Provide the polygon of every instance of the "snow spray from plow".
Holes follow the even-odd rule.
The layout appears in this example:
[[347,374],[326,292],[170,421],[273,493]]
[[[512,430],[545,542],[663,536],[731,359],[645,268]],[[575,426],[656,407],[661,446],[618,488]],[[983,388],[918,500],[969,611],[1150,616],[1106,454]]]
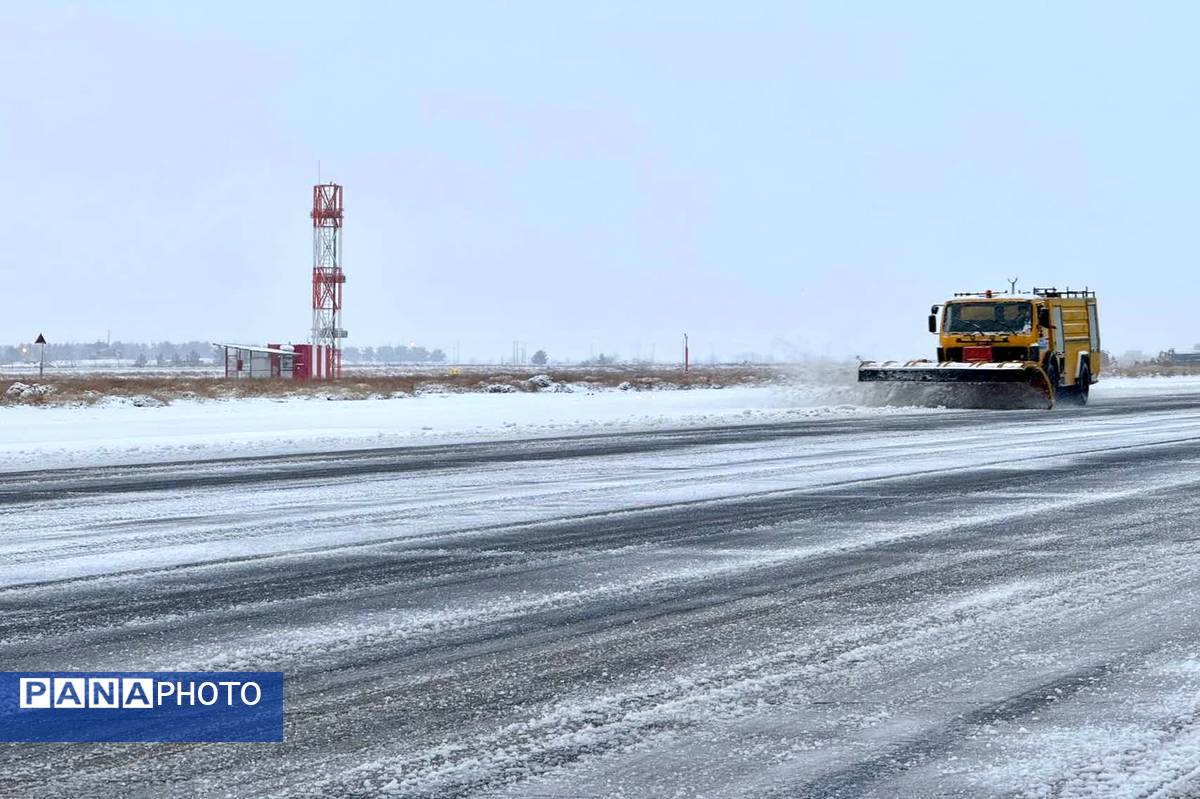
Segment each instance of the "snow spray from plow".
[[1036,362],[953,362],[935,363],[924,360],[903,362],[862,362],[858,371],[858,382],[878,384],[878,389],[871,398],[881,404],[931,405],[958,408],[1012,409],[1052,409],[1054,405],[1054,390],[1047,375]]

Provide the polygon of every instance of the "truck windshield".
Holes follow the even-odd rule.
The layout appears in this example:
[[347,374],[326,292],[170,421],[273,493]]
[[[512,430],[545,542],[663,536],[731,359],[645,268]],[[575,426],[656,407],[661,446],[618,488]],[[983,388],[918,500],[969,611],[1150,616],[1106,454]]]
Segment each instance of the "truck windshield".
[[1030,331],[1032,322],[1032,307],[1029,302],[957,302],[947,304],[946,332],[955,333],[1014,333]]

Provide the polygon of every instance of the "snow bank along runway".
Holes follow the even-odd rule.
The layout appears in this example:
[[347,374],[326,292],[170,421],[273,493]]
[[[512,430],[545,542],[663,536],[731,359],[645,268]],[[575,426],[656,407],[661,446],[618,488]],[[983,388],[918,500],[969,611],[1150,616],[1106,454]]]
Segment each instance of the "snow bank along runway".
[[0,659],[8,670],[261,669],[287,673],[286,743],[279,745],[0,745],[0,796],[987,796],[1174,796],[1200,793],[1200,574],[1200,392],[1097,392],[1092,407],[1054,412],[967,413],[819,418],[780,423],[249,459],[0,475]]

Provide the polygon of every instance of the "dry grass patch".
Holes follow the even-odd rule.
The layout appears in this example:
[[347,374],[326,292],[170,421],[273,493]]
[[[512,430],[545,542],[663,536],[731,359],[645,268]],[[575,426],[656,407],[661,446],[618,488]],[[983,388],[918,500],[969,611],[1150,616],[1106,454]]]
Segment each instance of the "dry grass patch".
[[[482,392],[495,385],[510,386],[512,391],[525,392],[548,390],[528,379],[535,375],[546,375],[553,384],[562,384],[574,390],[617,388],[635,390],[711,388],[732,385],[765,384],[778,381],[784,373],[771,367],[742,366],[734,367],[698,367],[686,373],[679,369],[620,367],[553,368],[518,372],[511,367],[495,368],[424,369],[392,374],[360,373],[348,368],[344,377],[338,381],[312,382],[277,379],[228,379],[217,377],[154,375],[48,375],[43,379],[20,378],[0,379],[0,405],[39,405],[90,404],[115,400],[147,405],[163,404],[178,400],[212,400],[302,397],[350,400],[399,396],[433,392]],[[17,382],[51,387],[43,392],[6,393],[7,388]]]

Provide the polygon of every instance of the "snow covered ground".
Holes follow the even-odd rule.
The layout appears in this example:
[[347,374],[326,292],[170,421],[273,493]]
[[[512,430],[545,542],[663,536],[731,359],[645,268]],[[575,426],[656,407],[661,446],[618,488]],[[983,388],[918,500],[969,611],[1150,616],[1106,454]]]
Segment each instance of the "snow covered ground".
[[737,387],[676,391],[617,391],[495,394],[477,393],[422,394],[414,397],[336,401],[304,398],[213,401],[180,401],[161,407],[136,407],[126,402],[79,407],[0,406],[0,472],[104,464],[136,463],[281,454],[591,432],[770,421],[826,416],[914,412],[918,409],[869,408],[851,403],[856,398],[843,388],[796,386],[792,387]]
[[[511,438],[794,420],[808,418],[939,412],[935,409],[871,407],[855,385],[837,381],[826,384],[800,383],[788,386],[757,387],[737,386],[716,390],[485,394],[469,393],[425,394],[413,397],[338,401],[311,398],[180,401],[162,407],[137,407],[124,401],[85,407],[0,406],[0,472],[84,466],[271,455]],[[1095,386],[1091,402],[1101,405],[1116,398],[1200,391],[1200,378],[1112,378]]]
[[1200,392],[1200,376],[1166,376],[1162,377],[1106,377],[1093,388],[1097,396],[1120,395],[1156,394],[1168,393],[1176,394]]

